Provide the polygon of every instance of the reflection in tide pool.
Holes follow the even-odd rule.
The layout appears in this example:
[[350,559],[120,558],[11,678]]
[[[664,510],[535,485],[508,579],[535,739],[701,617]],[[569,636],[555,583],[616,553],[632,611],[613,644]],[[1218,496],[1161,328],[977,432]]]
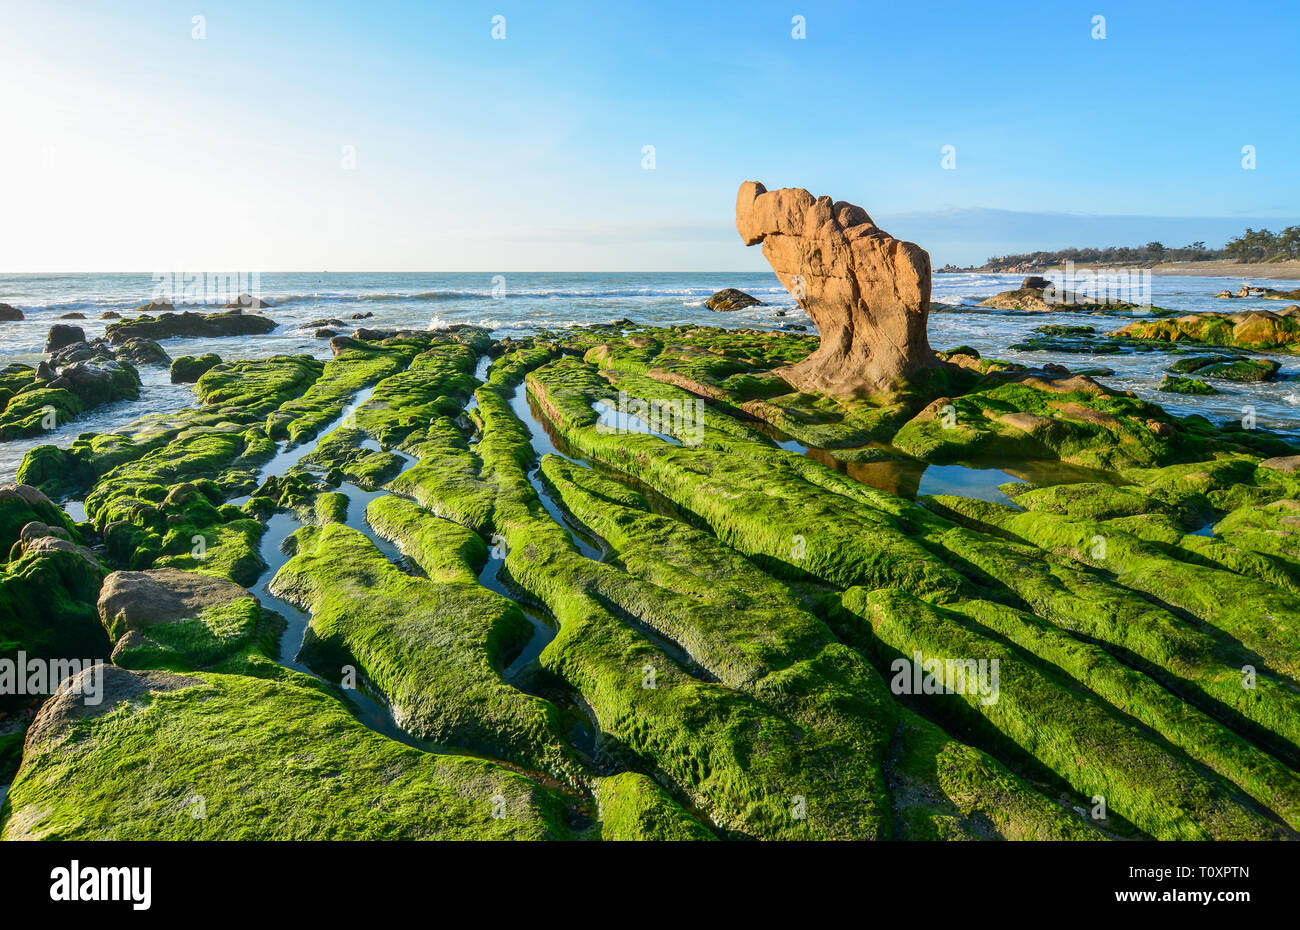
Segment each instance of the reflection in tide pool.
[[598,414],[597,430],[601,432],[612,433],[638,433],[652,436],[675,445],[682,445],[681,441],[674,437],[665,433],[656,431],[654,427],[661,424],[652,424],[630,411],[616,407],[603,400],[593,402],[592,407]]
[[1011,498],[1001,490],[1000,486],[1007,483],[1023,483],[1020,479],[1002,470],[993,468],[980,469],[961,465],[929,465],[922,474],[917,491],[918,496],[939,495],[952,495],[994,502],[1014,506]]
[[[910,459],[883,458],[877,461],[853,462],[837,458],[831,450],[807,448],[804,453],[813,460],[862,483],[897,496],[912,500],[924,495],[954,495],[1017,506],[1000,487],[1010,482],[1038,486],[1078,483],[1123,483],[1115,474],[1054,461],[982,462],[978,464],[933,465]],[[792,442],[779,444],[794,451],[806,448]]]

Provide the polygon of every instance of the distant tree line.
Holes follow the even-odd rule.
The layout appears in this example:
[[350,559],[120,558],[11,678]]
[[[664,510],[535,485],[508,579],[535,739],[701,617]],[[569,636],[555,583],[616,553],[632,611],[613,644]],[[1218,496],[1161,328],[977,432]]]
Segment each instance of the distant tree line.
[[1134,247],[1075,248],[1010,255],[990,258],[980,270],[991,271],[1019,271],[1058,266],[1070,260],[1076,264],[1123,265],[1152,265],[1164,262],[1188,262],[1218,260],[1232,260],[1255,263],[1300,258],[1300,226],[1289,226],[1276,234],[1266,229],[1256,230],[1249,228],[1241,235],[1228,241],[1223,249],[1208,248],[1204,242],[1194,242],[1180,248],[1169,248],[1157,241]]
[[1242,262],[1261,262],[1300,259],[1300,225],[1283,228],[1280,233],[1275,234],[1266,229],[1256,230],[1249,228],[1242,235],[1231,240],[1226,245],[1224,251],[1228,256]]

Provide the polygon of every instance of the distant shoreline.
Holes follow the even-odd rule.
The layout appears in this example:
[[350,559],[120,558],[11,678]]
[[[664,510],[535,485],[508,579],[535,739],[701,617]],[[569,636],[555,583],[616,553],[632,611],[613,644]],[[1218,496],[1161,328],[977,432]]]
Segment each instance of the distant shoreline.
[[1240,278],[1244,280],[1251,279],[1265,279],[1269,280],[1286,279],[1300,280],[1300,261],[1292,260],[1280,262],[1245,264],[1227,261],[1186,262],[1157,265],[1151,269],[1153,274],[1164,275],[1172,275]]
[[[1255,280],[1300,280],[1300,260],[1262,263],[1240,263],[1228,260],[1211,260],[1206,261],[1167,263],[1150,266],[1135,264],[1131,265],[1080,263],[1074,265],[1075,270],[1149,270],[1153,275],[1170,276],[1194,276],[1232,278],[1244,281]],[[975,273],[1041,275],[1065,270],[1060,265],[1039,267],[1029,270],[996,270],[985,267],[941,270],[937,273]]]

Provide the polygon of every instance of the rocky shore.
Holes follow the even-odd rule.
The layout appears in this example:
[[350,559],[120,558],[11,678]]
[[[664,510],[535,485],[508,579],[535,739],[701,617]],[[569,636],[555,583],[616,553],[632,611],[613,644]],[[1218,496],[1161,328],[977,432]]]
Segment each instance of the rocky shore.
[[[25,649],[108,659],[111,700],[96,711],[56,697],[31,718],[4,816],[3,837],[105,837],[1108,838],[1257,838],[1291,836],[1300,823],[1297,631],[1270,618],[1300,616],[1300,554],[1286,543],[1300,496],[1293,449],[1256,431],[1215,428],[1072,374],[938,351],[926,382],[882,400],[795,392],[779,373],[814,352],[817,338],[788,333],[615,325],[502,342],[473,327],[435,333],[369,331],[335,341],[332,361],[295,357],[217,364],[199,377],[197,407],[28,454],[17,488],[0,495],[9,558],[0,577],[0,633]],[[1087,467],[1086,480],[1005,486],[1013,505],[942,495],[916,502],[850,476],[910,462],[1019,464],[1031,459]],[[998,658],[1001,696],[898,694],[892,663],[914,655]],[[310,614],[300,671],[283,664],[284,619],[249,589],[271,571],[270,590]],[[362,722],[340,672],[349,667],[384,701],[406,742]],[[295,521],[288,561],[268,567],[259,541],[276,513]],[[631,402],[643,421],[611,431],[598,411]],[[74,523],[42,494],[85,500],[85,523]],[[286,443],[307,453],[281,474],[267,473]],[[545,643],[522,667],[507,670],[539,635]],[[357,487],[374,495],[361,513],[351,507]],[[1241,687],[1241,665],[1257,669],[1253,688]],[[1106,796],[1107,818],[1092,816],[1094,795]],[[702,423],[660,413],[697,409]],[[190,816],[191,797],[203,798],[205,818]],[[147,755],[153,778],[131,774]],[[392,539],[401,561],[376,547]]]
[[[103,661],[21,697],[0,697],[0,839],[1297,839],[1300,817],[1300,448],[1248,423],[1217,425],[1105,385],[1097,367],[1030,366],[928,342],[929,255],[886,234],[859,206],[750,182],[739,191],[736,227],[769,258],[820,332],[605,323],[503,339],[469,324],[434,330],[364,328],[330,334],[328,360],[293,353],[258,359],[155,355],[149,340],[197,323],[168,313],[115,324],[100,342],[63,323],[41,368],[5,369],[6,415],[44,404],[84,405],[139,384],[123,350],[195,387],[193,406],[27,452],[14,486],[0,489],[0,659]],[[1143,319],[1107,334],[1087,324],[1044,324],[1031,337],[1068,353],[1165,353],[1170,395],[1276,378],[1298,317],[1284,311]],[[219,319],[261,327],[242,305]],[[1021,287],[1043,300],[1048,281]]]

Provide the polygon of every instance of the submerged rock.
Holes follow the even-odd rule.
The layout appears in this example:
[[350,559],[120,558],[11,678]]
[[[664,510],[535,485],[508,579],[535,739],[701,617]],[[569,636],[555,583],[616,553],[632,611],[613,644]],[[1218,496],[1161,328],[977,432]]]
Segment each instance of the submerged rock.
[[224,306],[224,309],[233,309],[237,308],[250,309],[259,309],[271,307],[272,305],[266,301],[245,293],[240,295],[236,298]]
[[813,320],[821,337],[819,348],[808,358],[779,370],[777,375],[801,390],[841,396],[889,394],[922,371],[940,364],[929,347],[926,329],[930,290],[929,254],[915,244],[897,240],[876,226],[863,208],[827,197],[814,198],[807,190],[788,188],[770,192],[759,182],[745,182],[739,189],[736,211],[736,227],[746,245],[762,243],[762,252],[779,278]]
[[1193,395],[1212,395],[1220,392],[1205,382],[1194,378],[1184,378],[1171,375],[1165,375],[1157,389],[1166,392]]

